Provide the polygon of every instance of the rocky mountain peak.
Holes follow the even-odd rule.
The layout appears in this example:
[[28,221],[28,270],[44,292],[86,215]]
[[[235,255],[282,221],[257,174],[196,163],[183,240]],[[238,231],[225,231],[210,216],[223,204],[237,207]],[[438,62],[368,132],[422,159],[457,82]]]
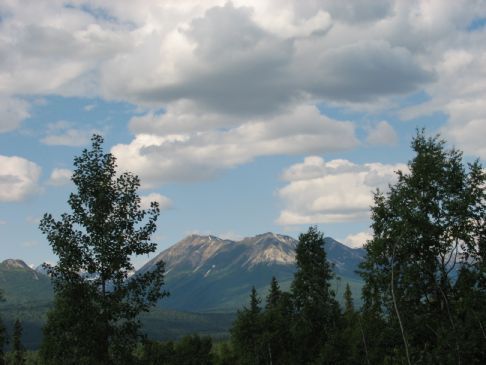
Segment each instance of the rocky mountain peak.
[[25,262],[19,259],[5,259],[1,264],[2,267],[6,269],[27,270],[32,270]]

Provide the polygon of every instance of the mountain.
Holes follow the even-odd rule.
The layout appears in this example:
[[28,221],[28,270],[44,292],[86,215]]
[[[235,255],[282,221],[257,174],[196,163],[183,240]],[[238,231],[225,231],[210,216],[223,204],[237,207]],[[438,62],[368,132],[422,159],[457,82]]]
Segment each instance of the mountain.
[[7,302],[11,304],[31,302],[47,302],[52,300],[53,293],[50,279],[46,276],[29,267],[24,261],[16,259],[7,259],[0,263],[0,288],[4,291],[4,295]]
[[43,275],[48,275],[48,271],[47,270],[43,265],[48,263],[44,262],[43,263],[35,267],[34,270],[39,273]]
[[[251,287],[255,286],[263,297],[273,275],[278,279],[283,289],[288,289],[295,273],[295,248],[298,242],[294,238],[269,232],[252,237],[247,237],[240,241],[225,240],[212,235],[203,236],[191,235],[157,255],[140,269],[137,273],[142,273],[152,269],[157,262],[164,261],[166,266],[166,288],[172,295],[161,301],[161,307],[189,311],[233,311],[246,304]],[[339,291],[347,281],[357,295],[362,283],[355,272],[364,255],[364,249],[352,249],[331,238],[326,238],[325,249],[337,275],[341,279],[334,282],[335,290]]]

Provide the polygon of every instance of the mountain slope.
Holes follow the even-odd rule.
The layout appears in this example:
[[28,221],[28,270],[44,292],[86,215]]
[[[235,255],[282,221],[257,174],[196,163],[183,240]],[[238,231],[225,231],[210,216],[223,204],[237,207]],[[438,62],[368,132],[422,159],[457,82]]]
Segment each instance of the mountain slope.
[[34,270],[21,260],[8,259],[0,263],[0,287],[4,292],[5,298],[8,304],[34,302],[47,302],[52,300],[53,296],[52,286],[49,277]]
[[[161,307],[189,311],[234,311],[246,303],[249,291],[253,285],[264,295],[272,276],[277,277],[283,289],[288,289],[295,270],[295,248],[297,241],[291,237],[272,233],[267,233],[247,238],[240,241],[224,240],[214,236],[191,235],[164,251],[151,260],[137,272],[142,273],[150,269],[161,260],[166,263],[166,288],[171,292],[171,296],[161,302]],[[364,250],[352,249],[330,238],[326,238],[326,250],[330,261],[334,264],[336,274],[342,278],[335,283],[337,289],[345,282],[350,282],[356,293],[360,287],[360,279],[354,272],[364,256]]]

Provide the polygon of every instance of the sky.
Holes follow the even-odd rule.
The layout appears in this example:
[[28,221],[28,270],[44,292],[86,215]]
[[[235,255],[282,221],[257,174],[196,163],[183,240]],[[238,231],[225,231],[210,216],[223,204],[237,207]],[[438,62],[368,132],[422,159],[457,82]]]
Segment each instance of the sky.
[[[89,147],[93,133],[104,135],[104,149],[116,156],[119,172],[129,171],[140,176],[142,204],[158,200],[162,210],[154,238],[159,252],[191,233],[216,235],[223,238],[236,239],[270,231],[296,237],[310,225],[354,248],[362,245],[370,236],[369,210],[376,187],[385,191],[413,156],[409,144],[417,128],[425,128],[428,135],[440,134],[449,144],[464,151],[466,161],[486,157],[486,0],[391,0],[361,1],[299,0],[111,1],[3,0],[0,5],[0,259],[19,258],[31,264],[57,260],[37,225],[45,212],[57,216],[70,210],[66,200],[75,187],[70,180],[73,158]],[[139,267],[148,257],[134,259]]]

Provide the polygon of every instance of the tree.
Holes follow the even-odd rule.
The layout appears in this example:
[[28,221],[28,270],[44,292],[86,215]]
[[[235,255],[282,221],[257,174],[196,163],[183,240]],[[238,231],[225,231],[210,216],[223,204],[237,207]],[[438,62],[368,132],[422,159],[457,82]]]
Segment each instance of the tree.
[[262,340],[263,328],[263,324],[259,298],[256,291],[255,287],[252,287],[250,298],[250,305],[237,313],[237,316],[231,329],[231,339],[235,352],[242,364],[255,365],[264,364],[266,356],[266,347]]
[[[478,338],[482,338],[481,324],[486,303],[481,283],[484,278],[485,197],[484,192],[486,176],[478,160],[470,164],[467,171],[464,166],[461,152],[455,149],[446,150],[444,141],[438,137],[426,138],[424,131],[419,131],[411,143],[416,156],[408,163],[408,172],[397,171],[398,181],[385,193],[377,191],[374,196],[374,204],[371,209],[372,217],[373,238],[366,245],[367,257],[361,267],[365,285],[363,292],[365,314],[384,319],[387,330],[391,330],[383,357],[387,356],[394,362],[413,363],[419,361],[423,363],[463,363],[475,358],[468,354],[472,344],[464,342],[463,333],[467,332]],[[474,298],[480,302],[475,305],[483,308],[477,312],[472,305],[460,314],[464,301]],[[473,326],[464,322],[465,314],[478,317]],[[486,354],[485,341],[481,345],[475,344],[474,352]]]
[[197,335],[190,335],[182,338],[175,346],[175,358],[174,365],[211,365],[213,361],[211,352],[212,346],[212,341],[210,337],[201,337]]
[[25,349],[21,341],[22,334],[23,330],[22,329],[22,325],[19,319],[17,319],[14,324],[13,337],[13,365],[23,365],[26,363],[25,354]]
[[262,314],[263,318],[263,326],[262,341],[265,352],[266,363],[271,364],[288,364],[290,360],[290,356],[289,352],[292,346],[291,335],[290,331],[293,307],[289,292],[282,292],[275,277],[272,277],[269,291],[266,300],[265,310]]
[[[7,334],[5,326],[0,316],[0,365],[4,365],[5,363],[5,355],[4,348],[7,342]],[[0,302],[1,302],[5,301],[3,293],[3,292],[0,288]]]
[[277,280],[274,275],[271,280],[269,292],[266,299],[266,310],[270,309],[275,308],[277,307],[282,294]]
[[321,354],[324,362],[330,352],[330,348],[337,326],[337,321],[340,315],[339,307],[334,297],[334,293],[330,287],[330,282],[333,277],[330,264],[327,260],[324,248],[325,243],[323,234],[317,230],[317,227],[310,227],[307,233],[300,235],[296,250],[296,263],[297,269],[291,287],[291,292],[294,304],[295,318],[292,324],[295,347],[293,352],[295,357],[294,363],[309,363],[315,359],[317,354]]
[[111,154],[102,152],[103,137],[94,134],[91,151],[86,149],[74,161],[75,167],[72,180],[78,190],[70,195],[68,201],[72,213],[64,213],[58,221],[50,214],[45,214],[40,224],[40,229],[46,236],[53,251],[59,258],[57,265],[46,267],[53,281],[56,298],[55,305],[48,317],[41,354],[46,362],[52,364],[63,363],[117,364],[132,363],[131,354],[138,335],[140,324],[137,318],[139,313],[146,311],[167,293],[162,291],[164,268],[163,263],[159,263],[154,270],[130,278],[133,269],[132,256],[148,254],[156,250],[156,244],[149,239],[155,231],[159,210],[158,204],[154,201],[147,210],[141,208],[141,200],[137,193],[140,183],[138,177],[128,173],[117,174],[115,157]]

